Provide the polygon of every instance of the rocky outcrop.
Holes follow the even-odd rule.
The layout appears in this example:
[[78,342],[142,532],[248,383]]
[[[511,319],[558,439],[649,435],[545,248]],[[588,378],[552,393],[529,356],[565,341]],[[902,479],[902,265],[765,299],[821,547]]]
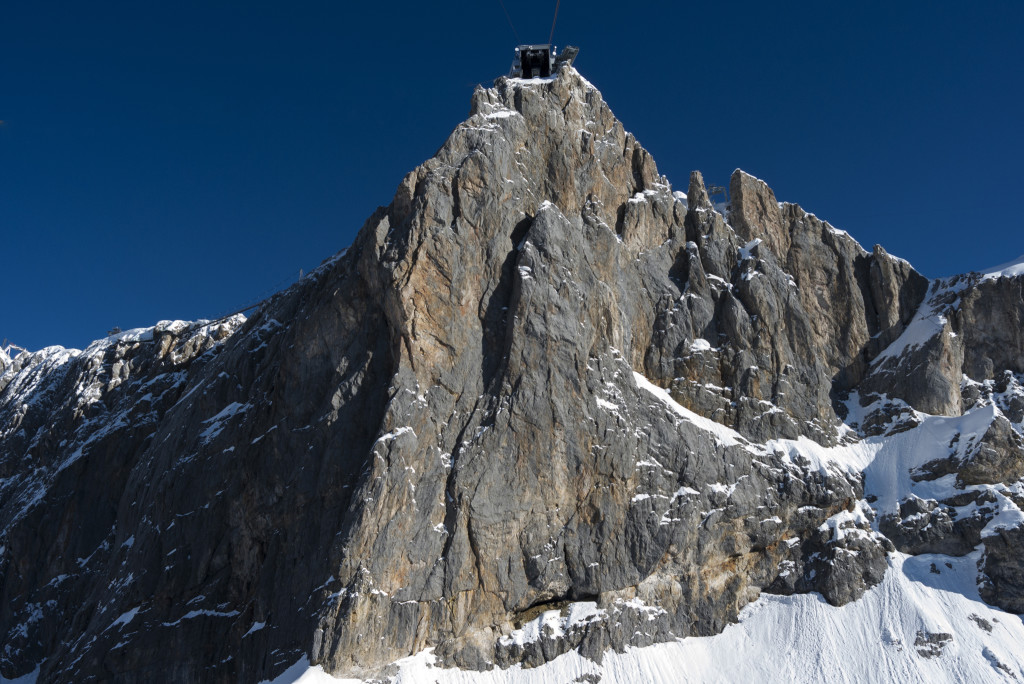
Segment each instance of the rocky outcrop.
[[105,608],[99,598],[112,589],[102,585],[111,578],[109,571],[133,552],[135,536],[118,525],[135,501],[125,496],[162,420],[185,396],[182,379],[212,361],[221,343],[240,323],[233,319],[214,325],[162,323],[149,330],[115,335],[80,352],[54,347],[16,356],[0,381],[5,400],[0,411],[0,516],[4,522],[0,546],[0,623],[4,629],[0,668],[7,676],[22,663],[53,659],[87,629],[89,620]]
[[737,169],[730,178],[730,208],[729,217],[731,225],[744,241],[762,239],[775,256],[784,262],[788,257],[792,241],[788,223],[783,217],[781,203],[777,202],[774,193],[765,182]]
[[878,529],[902,552],[915,555],[924,553],[962,556],[971,552],[981,541],[981,532],[990,519],[993,509],[994,498],[983,496],[969,498],[976,508],[966,515],[961,515],[958,509],[963,507],[963,502],[951,501],[946,506],[932,499],[924,500],[914,496],[899,502],[899,512],[882,516]]
[[834,391],[843,392],[859,383],[870,361],[903,331],[914,315],[926,292],[928,282],[905,261],[890,256],[878,245],[870,256],[848,235],[795,205],[777,203],[771,189],[763,182],[737,170],[730,181],[732,203],[729,217],[738,234],[745,240],[761,240],[771,249],[782,269],[792,277],[808,323],[811,347],[824,359]]
[[1021,331],[1024,320],[1024,304],[1019,277],[984,277],[978,274],[967,274],[933,282],[926,304],[920,307],[908,330],[876,358],[861,388],[862,394],[882,394],[903,399],[919,410],[932,414],[959,415],[966,406],[960,392],[963,378],[974,383],[992,381],[1006,373],[1019,374],[1024,371]]
[[779,205],[770,189],[762,182],[738,170],[732,176],[731,225],[711,208],[699,173],[691,177],[685,239],[670,271],[681,293],[659,301],[651,347],[646,354],[646,372],[671,387],[673,395],[691,409],[731,426],[756,440],[809,434],[821,442],[834,443],[838,421],[833,399],[855,386],[886,341],[899,337],[924,295],[927,282],[904,261],[892,258],[880,248],[870,255],[848,236],[793,205]]
[[985,552],[982,563],[979,590],[981,597],[987,602],[998,606],[1009,612],[1019,614],[1024,612],[1024,561],[1020,554],[1021,545],[1024,541],[1024,527],[1019,526],[1014,528],[1004,528],[985,538]]
[[[398,659],[431,647],[442,664],[474,668],[539,665],[571,649],[599,660],[604,651],[721,631],[759,593],[819,592],[835,606],[855,600],[882,579],[893,543],[874,530],[861,474],[822,449],[858,437],[840,418],[848,391],[879,392],[925,347],[899,342],[941,305],[934,289],[924,312],[925,279],[877,246],[872,253],[796,205],[778,203],[767,185],[737,170],[727,216],[714,209],[699,173],[691,175],[687,193],[676,192],[590,84],[569,67],[550,80],[502,80],[473,94],[470,114],[433,157],[403,179],[390,205],[374,212],[351,247],[260,307],[249,320],[197,326],[166,324],[109,338],[80,353],[56,348],[18,357],[0,371],[0,623],[5,635],[0,671],[7,678],[40,668],[40,681],[259,681],[304,657],[339,675],[378,677]],[[957,525],[951,510],[966,503],[936,501],[879,521],[902,549],[964,551],[979,525]],[[988,349],[967,357],[959,346],[926,394],[897,383],[895,394],[915,406],[960,407],[966,396],[1015,406],[992,384],[953,390],[943,383],[965,361],[1001,372],[1013,353]],[[967,461],[948,462],[971,480],[1009,478],[1017,458],[1019,422],[997,428]],[[1015,584],[1013,569],[993,545],[987,560],[994,596]],[[994,321],[979,296],[970,320]],[[929,351],[920,361],[930,373],[938,358]]]
[[976,381],[992,380],[1008,371],[1015,373],[1024,373],[1024,297],[1022,293],[1022,279],[1017,277],[982,278],[962,293],[957,312],[955,331],[963,335],[964,360],[963,367],[964,374]]
[[903,401],[925,414],[964,417],[965,430],[955,434],[946,449],[937,448],[933,457],[910,471],[912,480],[929,484],[939,496],[922,500],[912,496],[900,502],[899,511],[882,515],[879,528],[904,552],[962,555],[977,549],[984,551],[979,566],[983,599],[1015,613],[1024,587],[1024,575],[1007,544],[1020,533],[1021,489],[1024,484],[1024,391],[1021,387],[1019,324],[1021,319],[1020,278],[968,274],[933,282],[928,297],[903,334],[878,356],[859,388],[861,402],[876,407],[870,422],[882,424]]
[[957,466],[957,481],[963,485],[972,485],[1006,483],[1013,483],[1024,477],[1024,439],[1014,428],[1006,417],[1000,415],[995,417],[986,431],[964,456]]

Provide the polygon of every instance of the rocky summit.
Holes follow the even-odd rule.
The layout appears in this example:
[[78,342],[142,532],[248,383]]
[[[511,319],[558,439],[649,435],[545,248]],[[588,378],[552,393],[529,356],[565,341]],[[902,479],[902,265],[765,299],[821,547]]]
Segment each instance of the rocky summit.
[[[427,668],[431,682],[464,672],[550,681],[655,680],[622,659],[666,652],[664,681],[710,679],[685,649],[706,643],[706,659],[743,660],[724,641],[774,615],[773,640],[823,634],[811,659],[833,647],[840,673],[866,656],[895,677],[987,681],[1023,676],[1024,544],[1024,277],[1017,268],[930,281],[877,245],[871,251],[796,204],[780,203],[765,183],[737,169],[729,180],[729,204],[713,204],[700,173],[692,172],[685,193],[674,189],[594,87],[569,66],[550,79],[502,79],[473,93],[470,113],[432,158],[403,178],[390,205],[374,212],[351,245],[245,318],[157,325],[112,335],[81,351],[55,347],[0,356],[0,676],[50,682],[257,682],[306,668],[355,679],[416,681],[409,667]],[[811,682],[831,675],[821,669],[796,675]],[[824,628],[845,622],[856,639]]]

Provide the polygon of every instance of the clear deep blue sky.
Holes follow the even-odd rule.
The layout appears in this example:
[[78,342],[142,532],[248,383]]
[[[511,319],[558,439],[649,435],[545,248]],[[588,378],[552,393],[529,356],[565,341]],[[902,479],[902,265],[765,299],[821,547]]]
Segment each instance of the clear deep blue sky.
[[[82,347],[111,328],[150,325],[163,318],[214,318],[288,283],[349,243],[368,215],[390,199],[402,176],[431,155],[467,113],[473,87],[507,72],[516,40],[497,0],[416,3],[266,2],[59,2],[10,0],[0,21],[0,251],[5,295],[0,306],[0,337],[34,349],[51,344]],[[780,200],[798,202],[869,247],[877,241],[931,278],[994,265],[1024,253],[1020,162],[1024,148],[1024,2],[868,2],[725,2],[632,3],[562,0],[554,42],[581,46],[577,67],[593,83],[677,188],[685,190],[690,169],[701,169],[709,182],[724,184],[736,166],[768,181]],[[504,0],[522,41],[546,42],[555,2]]]

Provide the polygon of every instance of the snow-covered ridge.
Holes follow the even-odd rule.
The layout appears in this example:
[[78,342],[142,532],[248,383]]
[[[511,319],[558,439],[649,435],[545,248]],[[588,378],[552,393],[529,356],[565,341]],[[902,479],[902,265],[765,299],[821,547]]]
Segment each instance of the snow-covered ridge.
[[[60,350],[73,356],[83,353],[92,354],[116,344],[128,344],[154,341],[155,335],[164,333],[177,336],[189,331],[201,332],[205,328],[220,322],[203,319],[193,321],[175,320],[162,320],[151,326],[134,328],[117,332],[95,340],[83,350],[57,345],[48,346],[35,352],[20,349],[17,354],[10,355],[10,350],[0,349],[0,364],[6,359],[9,364],[23,355],[32,355],[44,352],[47,357]],[[221,319],[237,329],[245,320],[245,315],[237,314],[229,319]]]
[[[913,481],[911,474],[927,463],[956,452],[949,445],[955,441],[968,444],[984,435],[996,418],[1006,417],[995,404],[979,406],[960,416],[934,416],[914,411],[918,426],[895,434],[870,437],[831,447],[825,447],[805,437],[795,440],[775,439],[761,445],[751,443],[732,429],[696,414],[674,401],[666,390],[659,388],[638,372],[633,374],[638,386],[655,396],[678,415],[694,425],[714,435],[722,443],[747,448],[754,453],[783,452],[790,462],[801,462],[813,469],[837,468],[845,472],[864,473],[866,494],[876,497],[873,507],[880,515],[897,510],[899,501],[910,496],[939,499],[949,498],[958,492],[991,489],[1001,503],[989,529],[1015,526],[1024,520],[1024,514],[999,486],[985,485],[957,488],[953,475],[931,481]],[[859,407],[859,395],[855,394],[848,401],[851,416],[862,416],[883,405],[887,400],[879,398],[873,406]],[[856,433],[848,425],[848,433]]]
[[[756,453],[784,452],[790,462],[802,462],[814,469],[836,468],[846,472],[865,473],[865,494],[875,497],[873,508],[880,514],[893,513],[900,501],[913,496],[943,501],[965,491],[986,491],[996,498],[998,506],[983,535],[990,534],[1000,528],[1017,526],[1024,522],[1024,514],[1004,486],[988,485],[957,486],[955,476],[951,475],[930,481],[914,481],[912,474],[927,463],[957,453],[951,444],[972,444],[982,437],[996,419],[1006,417],[995,403],[984,404],[957,416],[935,416],[913,411],[918,426],[895,434],[870,437],[831,447],[825,447],[805,437],[794,440],[775,439],[760,445],[750,443],[732,429],[693,413],[673,400],[667,391],[656,386],[639,373],[633,373],[637,385],[657,397],[677,414],[696,426],[713,434],[723,443],[742,446]],[[859,407],[859,395],[854,393],[848,402],[851,416],[861,417],[885,404],[888,399],[880,398],[872,406]],[[848,433],[855,433],[854,429],[847,426]]]
[[981,272],[983,280],[996,279],[1002,277],[1012,277],[1024,275],[1024,255],[1022,255],[1010,261],[990,268],[985,269]]
[[[38,464],[32,476],[0,479],[0,498],[8,509],[13,506],[15,521],[41,501],[54,478],[85,455],[91,448],[141,419],[156,420],[144,410],[164,393],[184,383],[185,375],[175,371],[176,366],[189,360],[206,346],[218,344],[239,328],[246,318],[237,315],[223,321],[162,321],[153,326],[131,329],[96,340],[83,350],[52,346],[34,352],[22,351],[0,370],[0,442],[10,445],[21,445],[25,458],[37,458],[36,453],[48,440],[52,422],[65,413],[71,425],[54,462]],[[162,357],[167,368],[142,386],[135,376],[134,368]],[[122,385],[137,385],[138,400],[125,406],[110,404],[109,393]]]
[[[220,326],[223,333],[229,334],[239,328],[246,320],[243,315],[238,314],[222,321],[199,320],[195,321],[163,320],[152,326],[135,328],[112,334],[94,341],[83,350],[55,345],[35,351],[21,351],[12,357],[0,349],[0,392],[7,392],[6,396],[0,394],[0,400],[7,402],[33,402],[32,396],[48,376],[73,360],[98,362],[111,347],[155,342],[160,336],[167,335],[175,338],[190,333],[194,335],[209,335],[214,326]],[[86,401],[95,393],[82,386],[80,394]]]
[[[961,277],[955,277],[951,279],[932,281],[929,287],[928,296],[920,305],[914,316],[901,335],[872,360],[872,367],[883,365],[886,361],[898,359],[908,351],[918,348],[936,336],[948,330],[949,322],[945,313],[949,307],[957,307],[959,294],[969,286],[969,281]],[[948,302],[952,298],[952,305]]]

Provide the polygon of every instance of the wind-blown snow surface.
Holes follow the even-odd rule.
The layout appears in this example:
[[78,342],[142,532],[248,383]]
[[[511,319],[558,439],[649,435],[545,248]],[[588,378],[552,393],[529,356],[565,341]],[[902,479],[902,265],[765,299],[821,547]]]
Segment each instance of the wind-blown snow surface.
[[1024,254],[1011,261],[982,271],[983,279],[993,279],[1001,277],[1007,277],[1018,276],[1024,274]]
[[[580,681],[585,675],[599,675],[601,684],[708,682],[1007,682],[1024,680],[1024,623],[1020,617],[989,606],[980,599],[977,584],[980,549],[963,557],[891,553],[885,579],[860,599],[837,609],[817,594],[782,596],[764,594],[741,611],[738,622],[715,636],[690,638],[621,652],[607,651],[600,664],[571,651],[535,669],[516,667],[480,672],[438,668],[429,649],[399,662],[392,684],[471,684],[532,684]],[[695,414],[672,400],[669,394],[639,374],[633,374],[638,386],[655,396],[684,419],[714,434],[719,441],[745,446],[755,452],[780,451],[813,467],[864,472],[866,495],[875,495],[875,513],[889,513],[908,495],[943,498],[953,493],[952,476],[929,482],[912,482],[909,470],[951,453],[951,437],[960,433],[962,442],[983,434],[1001,411],[994,405],[982,405],[957,418],[914,413],[917,427],[887,436],[872,437],[827,449],[810,440],[773,440],[763,445],[751,444],[733,430]],[[272,683],[335,684],[341,681],[301,660]],[[999,511],[982,535],[1001,525],[1018,525],[1023,514],[996,486],[980,485],[968,489],[988,489],[999,498]],[[545,623],[557,632],[559,616],[544,614],[519,632],[541,639]],[[861,407],[856,394],[849,400],[849,423],[855,423],[873,407]]]

